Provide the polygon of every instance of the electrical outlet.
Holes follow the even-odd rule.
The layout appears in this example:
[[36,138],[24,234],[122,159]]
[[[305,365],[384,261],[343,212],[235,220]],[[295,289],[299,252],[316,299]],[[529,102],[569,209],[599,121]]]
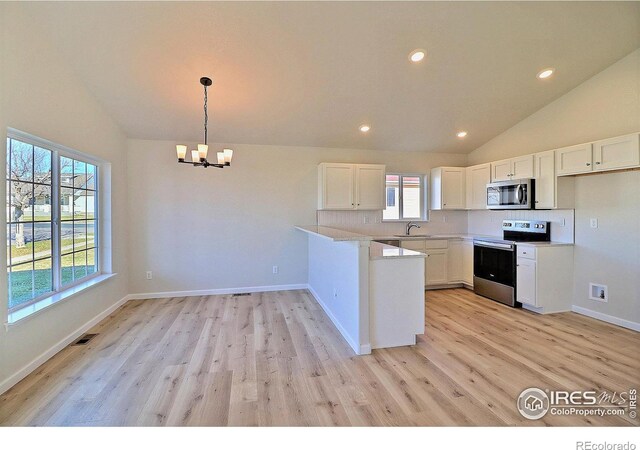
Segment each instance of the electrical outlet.
[[590,227],[596,229],[594,228],[598,228],[598,219],[596,218],[591,218],[590,221]]
[[562,218],[558,223],[558,225],[562,227],[566,226],[566,222],[565,218]]
[[273,275],[274,274],[278,274],[279,272],[279,267],[276,265],[275,264],[272,268]]
[[146,274],[146,278],[147,280],[151,280],[153,278],[153,274],[152,271],[147,271]]
[[370,223],[370,219],[366,214],[363,219],[364,224],[368,224]]

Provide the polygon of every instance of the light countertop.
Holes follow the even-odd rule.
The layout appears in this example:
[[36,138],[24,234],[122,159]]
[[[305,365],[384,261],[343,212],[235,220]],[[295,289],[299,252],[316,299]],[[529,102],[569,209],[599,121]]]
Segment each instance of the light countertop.
[[296,229],[308,233],[313,234],[335,241],[369,241],[373,240],[373,237],[338,229],[334,228],[311,225],[307,226],[295,226]]
[[548,242],[521,242],[516,245],[519,246],[541,247],[563,246],[572,246],[575,244],[571,243],[567,243],[554,241],[550,241]]
[[427,256],[423,253],[376,242],[372,242],[370,248],[370,260],[403,258],[424,258]]
[[[415,234],[407,236],[389,235],[365,235],[335,228],[312,225],[307,226],[296,226],[295,228],[304,232],[313,234],[335,241],[362,241],[385,240],[447,240],[458,239],[462,240],[485,239],[502,239],[501,236],[495,236],[475,234],[458,233],[425,235]],[[552,246],[571,246],[575,244],[552,241],[550,242],[524,242],[517,244],[523,246],[547,247]],[[393,246],[388,247],[395,248]]]

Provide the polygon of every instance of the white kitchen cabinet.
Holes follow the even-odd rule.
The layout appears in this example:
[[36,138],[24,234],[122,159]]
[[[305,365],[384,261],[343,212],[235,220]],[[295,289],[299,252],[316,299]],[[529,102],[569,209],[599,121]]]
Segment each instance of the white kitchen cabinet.
[[599,171],[620,169],[638,166],[640,165],[640,133],[633,134],[597,141],[593,143],[593,157],[594,163],[592,167],[594,171]]
[[521,157],[511,158],[512,170],[512,174],[511,179],[517,179],[534,178],[534,160],[533,155],[526,155]]
[[517,293],[516,297],[517,301],[526,304],[533,306],[538,306],[536,302],[536,261],[534,260],[523,258],[517,258],[517,275],[516,279]]
[[469,240],[450,240],[448,245],[447,260],[447,275],[449,284],[458,284],[462,283],[473,286],[473,241]]
[[511,178],[512,167],[511,166],[511,160],[507,159],[508,160],[502,160],[490,163],[491,171],[491,181],[493,182],[510,180]]
[[385,166],[381,165],[365,164],[359,164],[355,166],[355,187],[356,209],[365,210],[381,210],[385,209]]
[[491,181],[493,182],[510,180],[528,178],[533,178],[534,174],[534,162],[533,155],[526,155],[524,156],[498,161],[491,163]]
[[427,256],[426,261],[426,282],[426,286],[443,285],[448,284],[447,269],[447,257],[448,249],[427,249],[425,252]]
[[472,166],[466,168],[466,209],[476,210],[487,209],[486,201],[487,197],[486,185],[491,182],[491,165],[489,163]]
[[466,191],[465,187],[466,181],[465,168],[455,167],[439,167],[431,170],[431,198],[430,209],[434,210],[453,209],[464,209],[466,200]]
[[449,242],[447,260],[447,275],[449,283],[457,283],[462,282],[463,274],[463,240],[453,240]]
[[573,294],[573,245],[543,245],[539,246],[523,244],[517,244],[516,288],[516,299],[523,304],[523,308],[539,313],[551,313],[571,310]]
[[385,186],[385,165],[333,163],[321,163],[318,167],[318,209],[325,210],[381,210],[385,208],[384,190]]
[[559,179],[556,175],[555,164],[556,164],[555,151],[554,150],[538,153],[534,155],[535,178],[535,209],[573,209],[575,205],[574,184],[574,177],[563,177]]
[[400,247],[421,252],[426,254],[425,265],[425,287],[438,286],[445,286],[449,283],[448,274],[448,252],[449,242],[445,239],[439,239],[435,240],[427,239],[414,239],[410,240],[401,240]]
[[470,286],[473,286],[473,280],[474,260],[473,262],[474,257],[473,240],[463,240],[462,243],[462,282]]
[[402,240],[400,244],[401,247],[407,249],[417,251],[423,253],[425,252],[425,239],[416,239],[414,240]]
[[535,209],[551,209],[556,207],[556,186],[555,163],[555,153],[553,150],[534,154],[535,178]]
[[591,172],[592,170],[592,143],[586,143],[558,149],[555,150],[556,164],[556,175],[560,176]]

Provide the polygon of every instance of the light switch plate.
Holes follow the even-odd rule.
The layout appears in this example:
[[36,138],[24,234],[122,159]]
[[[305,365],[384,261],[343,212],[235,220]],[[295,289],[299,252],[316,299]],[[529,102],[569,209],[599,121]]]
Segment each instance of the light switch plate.
[[591,218],[590,221],[590,227],[593,228],[598,228],[598,219],[596,218]]

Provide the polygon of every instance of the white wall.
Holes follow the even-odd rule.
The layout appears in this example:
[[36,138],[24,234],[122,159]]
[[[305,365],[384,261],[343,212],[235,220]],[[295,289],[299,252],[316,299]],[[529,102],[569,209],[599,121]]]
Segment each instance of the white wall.
[[[636,323],[640,322],[640,193],[640,171],[609,173],[576,177],[575,183],[576,200],[575,219],[574,283],[573,304],[596,312]],[[474,164],[561,147],[633,132],[640,131],[640,49],[629,55],[474,151],[469,156],[469,163]],[[610,300],[607,304],[586,299],[589,281],[608,284]],[[599,218],[599,229],[590,229],[589,218]]]
[[[577,177],[576,182],[576,196],[575,227],[576,244],[574,252],[574,305],[594,311],[640,324],[640,171]],[[608,284],[608,303],[601,303],[587,298],[589,282]],[[590,218],[598,218],[598,228],[594,229],[590,227]]]
[[368,354],[371,350],[369,326],[369,242],[352,241],[336,242],[326,238],[315,235],[296,231],[308,239],[308,284],[315,297],[349,344],[356,354]]
[[[204,169],[176,163],[175,142],[130,140],[128,153],[130,238],[131,292],[136,293],[216,289],[298,284],[307,284],[307,256],[306,237],[292,226],[315,224],[317,203],[317,165],[321,162],[386,163],[389,171],[421,171],[425,173],[437,165],[465,165],[466,156],[419,153],[248,145],[230,145],[235,150],[233,166],[221,170],[213,168]],[[147,270],[153,271],[153,280],[146,280]],[[274,275],[271,268],[279,265],[279,273]],[[220,150],[222,145],[212,144],[211,148]]]
[[[468,158],[469,166],[519,155],[523,155],[625,134],[640,131],[640,48],[632,53],[520,122],[469,154]],[[563,73],[557,72],[553,77],[561,77]]]
[[[113,269],[118,275],[100,285],[51,307],[39,314],[23,320],[7,330],[0,328],[0,392],[18,371],[100,313],[108,309],[127,294],[126,227],[126,181],[125,160],[126,140],[118,128],[97,103],[67,69],[65,64],[24,14],[18,5],[1,2],[0,11],[0,130],[2,137],[0,141],[0,163],[4,168],[6,153],[6,129],[11,127],[95,156],[112,163],[112,203]],[[0,317],[7,319],[7,281],[4,275],[0,277]],[[1,183],[0,197],[5,198],[6,183]],[[6,274],[6,260],[2,258],[0,271]],[[0,218],[6,221],[6,208],[2,208]],[[6,240],[2,238],[0,245],[6,252]]]

